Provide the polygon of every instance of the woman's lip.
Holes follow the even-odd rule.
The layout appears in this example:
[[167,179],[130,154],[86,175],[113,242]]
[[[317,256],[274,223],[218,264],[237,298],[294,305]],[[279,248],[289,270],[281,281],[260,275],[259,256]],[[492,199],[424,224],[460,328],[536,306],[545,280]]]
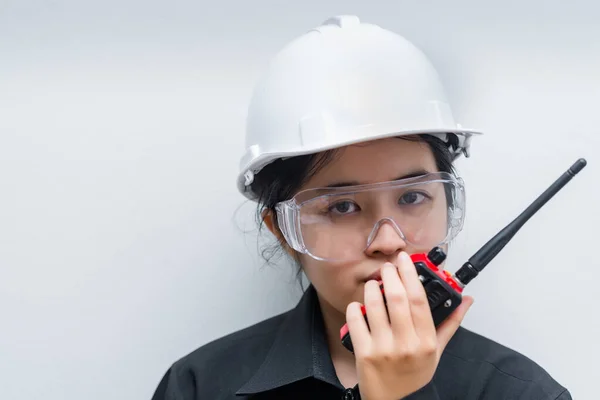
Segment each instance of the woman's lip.
[[382,282],[381,273],[380,271],[376,271],[368,277],[366,278],[365,282],[372,280],[375,280],[379,282],[380,283]]

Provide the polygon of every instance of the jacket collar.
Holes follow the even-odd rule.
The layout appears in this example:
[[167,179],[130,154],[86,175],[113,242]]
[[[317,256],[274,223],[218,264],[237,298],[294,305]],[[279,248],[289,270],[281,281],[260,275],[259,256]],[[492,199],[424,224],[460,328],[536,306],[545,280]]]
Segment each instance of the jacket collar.
[[295,308],[287,313],[279,328],[272,346],[262,364],[251,378],[237,391],[235,395],[250,395],[274,389],[308,378],[314,378],[334,385],[343,388],[336,375],[327,344],[323,320],[316,291],[311,284]]

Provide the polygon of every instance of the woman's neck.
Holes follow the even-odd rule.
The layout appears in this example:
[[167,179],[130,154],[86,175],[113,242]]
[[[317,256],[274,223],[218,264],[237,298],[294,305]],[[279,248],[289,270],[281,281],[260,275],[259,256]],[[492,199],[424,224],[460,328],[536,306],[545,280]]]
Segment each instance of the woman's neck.
[[354,355],[343,346],[340,340],[340,329],[346,322],[345,315],[337,310],[322,297],[318,295],[321,310],[324,322],[326,336],[330,354],[338,378],[344,387],[354,387],[358,381],[356,370]]

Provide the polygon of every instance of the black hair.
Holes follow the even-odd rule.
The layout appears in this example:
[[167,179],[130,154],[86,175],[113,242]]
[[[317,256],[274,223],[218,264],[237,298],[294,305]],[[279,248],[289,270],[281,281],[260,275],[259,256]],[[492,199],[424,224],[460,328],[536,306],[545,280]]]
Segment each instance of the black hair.
[[[275,229],[279,230],[277,223],[277,216],[275,212],[276,203],[292,198],[299,189],[333,159],[340,150],[335,149],[319,153],[293,157],[286,159],[279,159],[267,165],[256,175],[250,189],[257,194],[257,221],[259,225],[259,232],[264,227],[263,214],[266,211],[272,213]],[[453,156],[448,146],[443,140],[436,136],[425,134],[411,136],[401,137],[401,139],[426,143],[432,151],[438,171],[457,175],[453,165]],[[263,249],[261,253],[265,261],[269,262],[286,244],[282,235],[278,235],[278,243]]]

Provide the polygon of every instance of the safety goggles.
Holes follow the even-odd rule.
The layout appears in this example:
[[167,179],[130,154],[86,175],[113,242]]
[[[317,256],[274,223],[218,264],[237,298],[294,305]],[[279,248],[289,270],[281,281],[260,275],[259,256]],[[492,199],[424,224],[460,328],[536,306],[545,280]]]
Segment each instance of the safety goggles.
[[340,187],[311,188],[300,192],[291,199],[277,204],[276,208],[278,225],[289,246],[300,253],[308,255],[318,260],[342,262],[360,259],[374,242],[381,227],[385,224],[390,224],[407,246],[423,249],[427,249],[448,243],[459,233],[463,226],[465,211],[465,199],[463,180],[445,172],[437,172],[401,180],[363,185]]

